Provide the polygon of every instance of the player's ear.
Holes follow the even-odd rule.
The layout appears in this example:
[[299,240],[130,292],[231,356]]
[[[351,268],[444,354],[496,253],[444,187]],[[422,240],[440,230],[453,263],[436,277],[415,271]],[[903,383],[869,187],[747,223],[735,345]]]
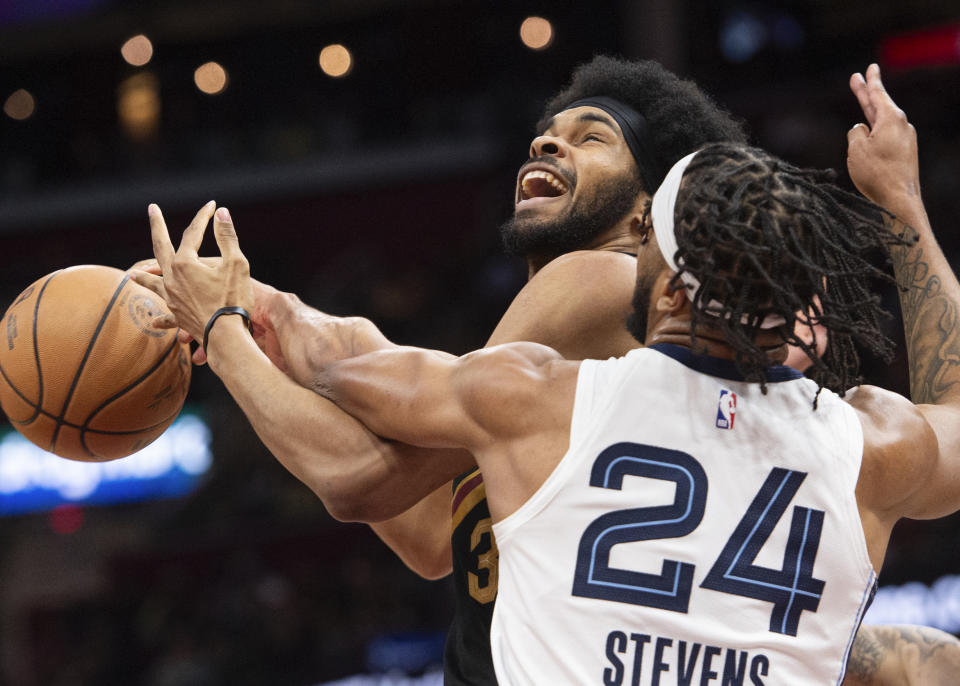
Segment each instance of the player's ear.
[[640,192],[636,198],[630,222],[631,232],[636,239],[639,245],[646,245],[649,241],[652,229],[651,211],[650,211],[652,202],[650,196],[644,192]]
[[632,224],[633,231],[636,233],[639,245],[645,245],[649,242],[653,229],[651,211],[652,201],[649,195],[642,192],[638,198],[641,210],[639,214],[635,214]]
[[686,306],[688,301],[683,283],[676,284],[676,273],[667,267],[663,270],[654,283],[654,303],[657,311],[674,315],[678,314]]

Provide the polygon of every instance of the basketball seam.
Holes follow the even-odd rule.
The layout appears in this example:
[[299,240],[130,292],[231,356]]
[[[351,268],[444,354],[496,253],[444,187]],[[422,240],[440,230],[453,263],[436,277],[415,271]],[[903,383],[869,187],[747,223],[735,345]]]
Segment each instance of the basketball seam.
[[92,335],[87,348],[81,360],[65,399],[59,417],[55,418],[57,423],[52,435],[49,452],[53,452],[62,426],[65,422],[66,412],[86,363],[90,356],[97,339],[113,307],[121,292],[128,282],[130,278],[125,275],[113,294],[104,311]]
[[[44,390],[42,371],[40,360],[38,340],[37,336],[38,332],[38,319],[40,303],[46,288],[52,279],[58,272],[54,272],[43,284],[35,302],[33,322],[33,346],[38,378],[38,393],[37,410],[42,409]],[[36,413],[32,420],[36,419],[37,415]]]
[[42,370],[40,363],[37,336],[37,320],[40,302],[47,286],[54,276],[60,272],[60,269],[47,277],[40,290],[35,301],[33,323],[33,347],[38,379],[38,399],[36,404],[30,400],[16,387],[0,365],[0,373],[11,388],[25,403],[34,409],[34,413],[28,420],[14,420],[8,416],[8,420],[12,423],[20,425],[27,425],[35,421],[38,416],[43,413],[42,404],[44,392]]
[[25,425],[33,422],[39,415],[43,413],[39,406],[29,399],[13,384],[11,380],[4,371],[2,365],[0,365],[0,374],[14,392],[29,406],[34,410],[33,416],[26,420],[16,420],[8,416],[7,418],[11,423]]
[[37,393],[39,397],[35,403],[18,389],[3,370],[4,365],[0,364],[0,375],[20,398],[28,405],[33,408],[33,416],[28,419],[15,419],[7,417],[11,424],[19,424],[25,426],[35,421],[43,413],[43,371],[40,367],[40,352],[37,346],[37,314],[40,310],[40,300],[43,296],[43,292],[47,289],[47,285],[53,277],[60,273],[59,269],[44,280],[33,306],[33,358],[37,365]]
[[106,400],[89,415],[82,426],[78,427],[81,433],[80,439],[82,447],[92,456],[98,457],[87,445],[85,435],[87,431],[97,431],[89,428],[89,425],[98,413],[110,404],[134,388],[158,370],[173,350],[177,349],[179,341],[175,334],[172,343],[156,363],[140,377],[122,389]]

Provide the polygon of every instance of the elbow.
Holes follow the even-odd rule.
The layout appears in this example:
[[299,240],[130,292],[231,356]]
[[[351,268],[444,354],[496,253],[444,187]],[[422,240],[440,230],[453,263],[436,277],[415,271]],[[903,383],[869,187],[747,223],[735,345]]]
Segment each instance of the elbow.
[[350,523],[354,522],[367,523],[377,520],[375,509],[368,503],[347,498],[335,497],[327,497],[317,494],[321,499],[329,515],[339,522]]
[[338,521],[346,523],[356,522],[363,523],[371,523],[387,519],[398,514],[389,509],[373,489],[367,487],[356,479],[347,477],[324,481],[322,487],[310,486],[321,501],[330,516]]
[[[408,504],[399,505],[374,493],[369,493],[351,495],[341,492],[334,495],[329,494],[323,495],[317,493],[331,517],[340,522],[374,524],[392,519],[403,513]],[[431,560],[407,565],[427,579],[440,578],[449,573],[449,562]]]
[[327,474],[323,480],[317,479],[308,484],[320,500],[331,517],[345,523],[355,522],[371,524],[393,518],[402,513],[410,505],[405,501],[398,501],[384,492],[390,483],[379,481],[370,474],[348,471],[333,475]]
[[386,507],[377,491],[378,474],[383,474],[378,470],[369,468],[370,459],[365,459],[365,453],[359,449],[351,455],[343,454],[331,459],[311,448],[310,444],[300,443],[295,450],[288,449],[284,451],[272,450],[278,461],[295,477],[312,491],[333,518],[342,522],[372,522],[395,516]]

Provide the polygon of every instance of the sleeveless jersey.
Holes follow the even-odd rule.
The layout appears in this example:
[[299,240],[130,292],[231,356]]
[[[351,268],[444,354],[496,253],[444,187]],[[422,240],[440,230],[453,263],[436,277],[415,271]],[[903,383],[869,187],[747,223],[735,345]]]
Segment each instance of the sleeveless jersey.
[[453,574],[456,598],[454,619],[447,636],[444,659],[444,686],[497,686],[491,654],[490,631],[498,584],[498,550],[494,539],[484,484],[479,469],[475,468],[454,480],[452,506],[452,544]]
[[850,646],[876,583],[854,496],[863,450],[863,432],[853,409],[834,394],[822,390],[815,410],[816,384],[788,367],[769,368],[766,396],[757,383],[744,383],[733,362],[695,355],[682,346],[658,345],[606,361],[585,361],[579,372],[568,451],[533,497],[493,527],[500,550],[499,589],[491,633],[493,662],[500,686],[515,684],[722,684],[822,686],[841,682]]

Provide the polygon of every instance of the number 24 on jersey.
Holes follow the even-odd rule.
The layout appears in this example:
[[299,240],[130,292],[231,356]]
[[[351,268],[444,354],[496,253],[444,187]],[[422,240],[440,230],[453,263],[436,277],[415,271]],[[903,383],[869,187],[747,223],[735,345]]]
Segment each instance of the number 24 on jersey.
[[[623,442],[610,446],[597,457],[591,471],[590,486],[620,490],[627,475],[675,482],[676,488],[673,504],[618,510],[600,516],[585,529],[579,544],[572,595],[684,612],[688,609],[695,565],[666,558],[659,575],[610,567],[610,551],[616,544],[686,536],[699,527],[704,513],[708,487],[707,477],[700,463],[688,453],[649,445]],[[789,535],[781,569],[762,567],[753,563],[806,477],[806,473],[777,467],[771,470],[705,578],[701,588],[772,602],[769,631],[796,637],[801,612],[817,612],[825,582],[813,577],[813,567],[820,541],[824,512],[796,505],[793,509]]]

